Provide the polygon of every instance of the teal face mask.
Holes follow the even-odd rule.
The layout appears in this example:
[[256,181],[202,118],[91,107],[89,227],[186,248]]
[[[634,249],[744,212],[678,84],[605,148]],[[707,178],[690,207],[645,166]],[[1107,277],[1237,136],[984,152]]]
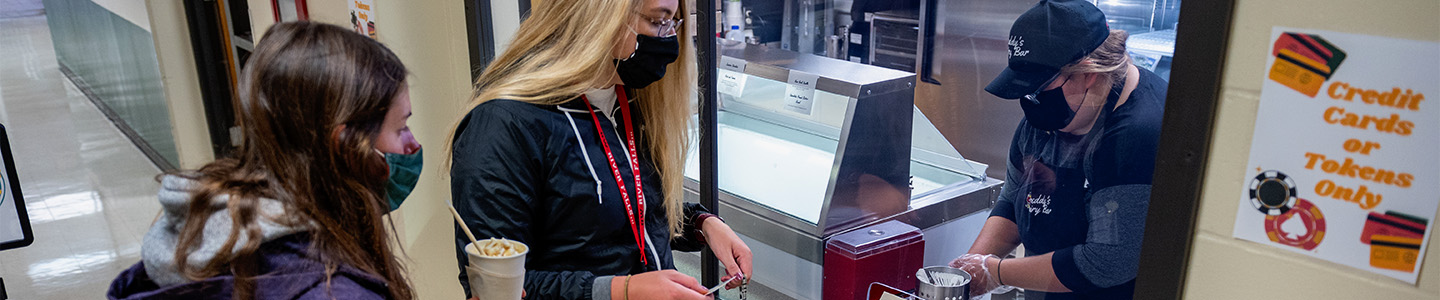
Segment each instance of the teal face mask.
[[386,195],[392,211],[396,210],[415,188],[422,170],[423,164],[422,149],[417,149],[413,154],[382,153],[389,168],[389,176],[386,182]]

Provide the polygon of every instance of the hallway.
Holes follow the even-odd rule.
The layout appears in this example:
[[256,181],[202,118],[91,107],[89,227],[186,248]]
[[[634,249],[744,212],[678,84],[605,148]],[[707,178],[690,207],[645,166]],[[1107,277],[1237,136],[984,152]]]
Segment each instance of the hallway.
[[0,121],[8,130],[18,173],[36,240],[32,246],[0,252],[0,274],[11,299],[94,299],[103,297],[110,281],[116,274],[139,260],[140,239],[159,210],[155,197],[158,184],[154,178],[160,171],[59,70],[45,16],[41,14],[13,11],[19,9],[32,11],[40,6],[37,0],[0,0],[0,54],[0,111]]

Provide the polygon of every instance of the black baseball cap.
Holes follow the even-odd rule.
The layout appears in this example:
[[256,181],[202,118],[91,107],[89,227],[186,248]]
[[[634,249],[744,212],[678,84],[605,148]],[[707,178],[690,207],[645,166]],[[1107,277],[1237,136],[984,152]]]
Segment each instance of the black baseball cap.
[[1008,65],[984,90],[1003,99],[1017,99],[1036,92],[1059,74],[1060,68],[1081,59],[1099,47],[1109,37],[1109,30],[1104,13],[1087,0],[1046,0],[1040,2],[1019,16],[1012,26],[1007,43]]

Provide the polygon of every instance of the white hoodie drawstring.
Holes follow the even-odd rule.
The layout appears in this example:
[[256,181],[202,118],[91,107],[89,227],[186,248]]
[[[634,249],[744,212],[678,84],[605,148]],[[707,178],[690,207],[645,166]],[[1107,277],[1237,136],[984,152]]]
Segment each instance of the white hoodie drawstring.
[[569,115],[569,113],[589,113],[564,108],[557,105],[556,107],[567,114],[566,118],[575,134],[575,137],[578,145],[586,161],[586,166],[595,182],[597,199],[598,203],[603,204],[602,183],[594,169],[592,162],[591,162],[583,140],[573,119]]
[[[568,113],[590,113],[590,112],[567,109],[559,106],[556,108],[567,113],[567,118],[575,134],[577,141],[586,160],[586,165],[596,182],[597,192],[596,190],[597,198],[602,198],[601,189],[602,184],[589,159],[588,152],[585,148],[576,124],[573,119],[569,117]],[[644,237],[650,253],[652,257],[659,257],[658,253],[647,233]],[[621,143],[622,152],[629,159],[629,154],[628,147]],[[659,270],[660,266],[658,261],[656,261],[655,270]],[[611,118],[612,125],[616,122]],[[616,132],[617,138],[621,138]],[[651,266],[647,265],[647,269]],[[603,205],[603,200],[600,201]]]

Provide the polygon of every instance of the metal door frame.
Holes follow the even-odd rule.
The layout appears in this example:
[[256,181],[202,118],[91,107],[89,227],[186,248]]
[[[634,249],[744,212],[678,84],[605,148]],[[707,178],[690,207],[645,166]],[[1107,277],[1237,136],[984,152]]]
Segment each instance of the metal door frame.
[[1222,93],[1223,74],[1232,26],[1234,0],[1186,1],[1181,3],[1180,18],[1186,21],[1177,29],[1176,48],[1157,155],[1139,267],[1134,294],[1143,299],[1179,299],[1183,297],[1190,256],[1196,232],[1196,221],[1203,190],[1219,100]]
[[226,53],[227,41],[233,37],[225,31],[226,26],[222,23],[221,7],[222,3],[217,1],[187,0],[183,2],[197,73],[200,91],[213,153],[217,157],[227,156],[233,150],[230,129],[236,122],[234,106],[234,85],[231,77],[230,58]]
[[[464,0],[464,7],[466,19],[467,38],[469,53],[470,71],[473,83],[488,65],[498,54],[495,49],[495,39],[491,0]],[[518,0],[518,13],[522,22],[531,13],[531,0]]]

